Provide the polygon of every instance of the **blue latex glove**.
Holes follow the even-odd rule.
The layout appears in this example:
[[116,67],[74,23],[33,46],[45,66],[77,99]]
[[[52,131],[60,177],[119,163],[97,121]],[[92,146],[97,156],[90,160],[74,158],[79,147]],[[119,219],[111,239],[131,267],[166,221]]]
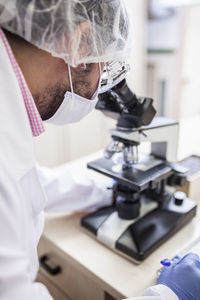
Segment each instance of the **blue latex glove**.
[[172,261],[172,264],[163,268],[160,275],[158,280],[158,284],[162,284],[168,287],[178,296],[180,300],[200,300],[200,260],[198,255],[190,253],[182,258],[176,256]]

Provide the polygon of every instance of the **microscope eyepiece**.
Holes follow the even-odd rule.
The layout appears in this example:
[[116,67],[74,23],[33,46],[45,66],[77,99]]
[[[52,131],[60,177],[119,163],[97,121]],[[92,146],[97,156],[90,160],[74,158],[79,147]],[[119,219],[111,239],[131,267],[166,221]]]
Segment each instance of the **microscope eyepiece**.
[[118,84],[110,90],[104,93],[99,95],[99,100],[95,108],[103,111],[106,115],[110,117],[118,120],[117,127],[125,129],[129,129],[141,127],[141,126],[150,124],[156,113],[156,111],[153,105],[153,99],[147,98],[137,97],[136,95],[128,86],[125,79]]

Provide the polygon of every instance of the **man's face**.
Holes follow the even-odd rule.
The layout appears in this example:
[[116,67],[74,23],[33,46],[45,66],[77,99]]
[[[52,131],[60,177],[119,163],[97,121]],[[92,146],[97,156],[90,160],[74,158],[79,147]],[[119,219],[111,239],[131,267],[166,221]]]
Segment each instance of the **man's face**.
[[[38,66],[39,72],[35,70],[40,78],[40,84],[35,87],[35,83],[38,82],[38,79],[31,77],[29,81],[34,87],[32,93],[34,99],[36,103],[38,109],[43,120],[47,120],[53,116],[61,104],[64,98],[66,91],[71,91],[68,66],[62,59],[57,58],[53,57],[47,53]],[[99,63],[93,63],[95,64],[80,65],[76,68],[70,67],[73,89],[74,93],[75,93],[90,100],[98,87],[100,76]],[[101,64],[101,69],[103,69],[103,64]],[[41,70],[41,65],[43,65],[43,70]]]
[[[40,114],[43,120],[47,120],[53,116],[63,101],[66,91],[71,91],[68,66],[63,59],[53,57],[50,53],[40,49],[17,36],[5,31],[7,37],[20,67],[23,73],[37,107]],[[73,92],[88,99],[92,97],[98,87],[100,76],[99,63],[92,63],[94,64],[80,65],[75,68],[70,67],[73,87]],[[105,65],[101,62],[101,71]]]

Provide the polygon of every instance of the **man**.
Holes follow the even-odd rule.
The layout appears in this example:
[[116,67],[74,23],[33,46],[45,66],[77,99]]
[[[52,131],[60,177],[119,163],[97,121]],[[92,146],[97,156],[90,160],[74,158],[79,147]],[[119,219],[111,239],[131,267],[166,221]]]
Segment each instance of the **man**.
[[[43,121],[51,122],[55,124],[63,124],[78,121],[94,108],[99,88],[102,68],[112,60],[120,61],[125,59],[128,53],[130,35],[128,18],[124,4],[122,0],[33,0],[0,0],[0,144],[0,265],[1,269],[0,280],[0,299],[6,300],[11,299],[20,300],[27,299],[48,300],[52,299],[46,288],[35,281],[38,269],[37,245],[42,232],[44,210],[77,210],[101,204],[105,201],[109,202],[109,197],[98,183],[77,180],[65,175],[57,176],[36,166],[33,153],[32,136],[39,136],[44,130]],[[182,260],[178,258],[171,266],[163,271],[159,281],[160,285],[150,288],[143,297],[134,299],[197,299],[199,288],[195,283],[199,278],[199,257],[190,254]],[[182,292],[184,284],[180,278],[186,270],[190,279],[187,283],[186,291]]]

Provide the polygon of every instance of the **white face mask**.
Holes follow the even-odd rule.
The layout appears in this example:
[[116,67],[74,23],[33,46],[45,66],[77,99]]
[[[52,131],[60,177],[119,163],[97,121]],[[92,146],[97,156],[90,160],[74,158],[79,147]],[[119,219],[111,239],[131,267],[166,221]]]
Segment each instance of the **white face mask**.
[[[96,104],[98,100],[97,98],[99,89],[100,87],[100,79],[99,81],[99,85],[97,89],[91,99],[91,100],[85,98],[73,92],[73,88],[72,84],[70,66],[69,68],[68,66],[70,83],[72,92],[67,91],[64,96],[64,99],[62,103],[54,115],[49,119],[44,122],[49,123],[56,125],[65,125],[69,123],[74,123],[79,121],[92,111],[95,107]],[[101,75],[101,70],[100,73]]]

